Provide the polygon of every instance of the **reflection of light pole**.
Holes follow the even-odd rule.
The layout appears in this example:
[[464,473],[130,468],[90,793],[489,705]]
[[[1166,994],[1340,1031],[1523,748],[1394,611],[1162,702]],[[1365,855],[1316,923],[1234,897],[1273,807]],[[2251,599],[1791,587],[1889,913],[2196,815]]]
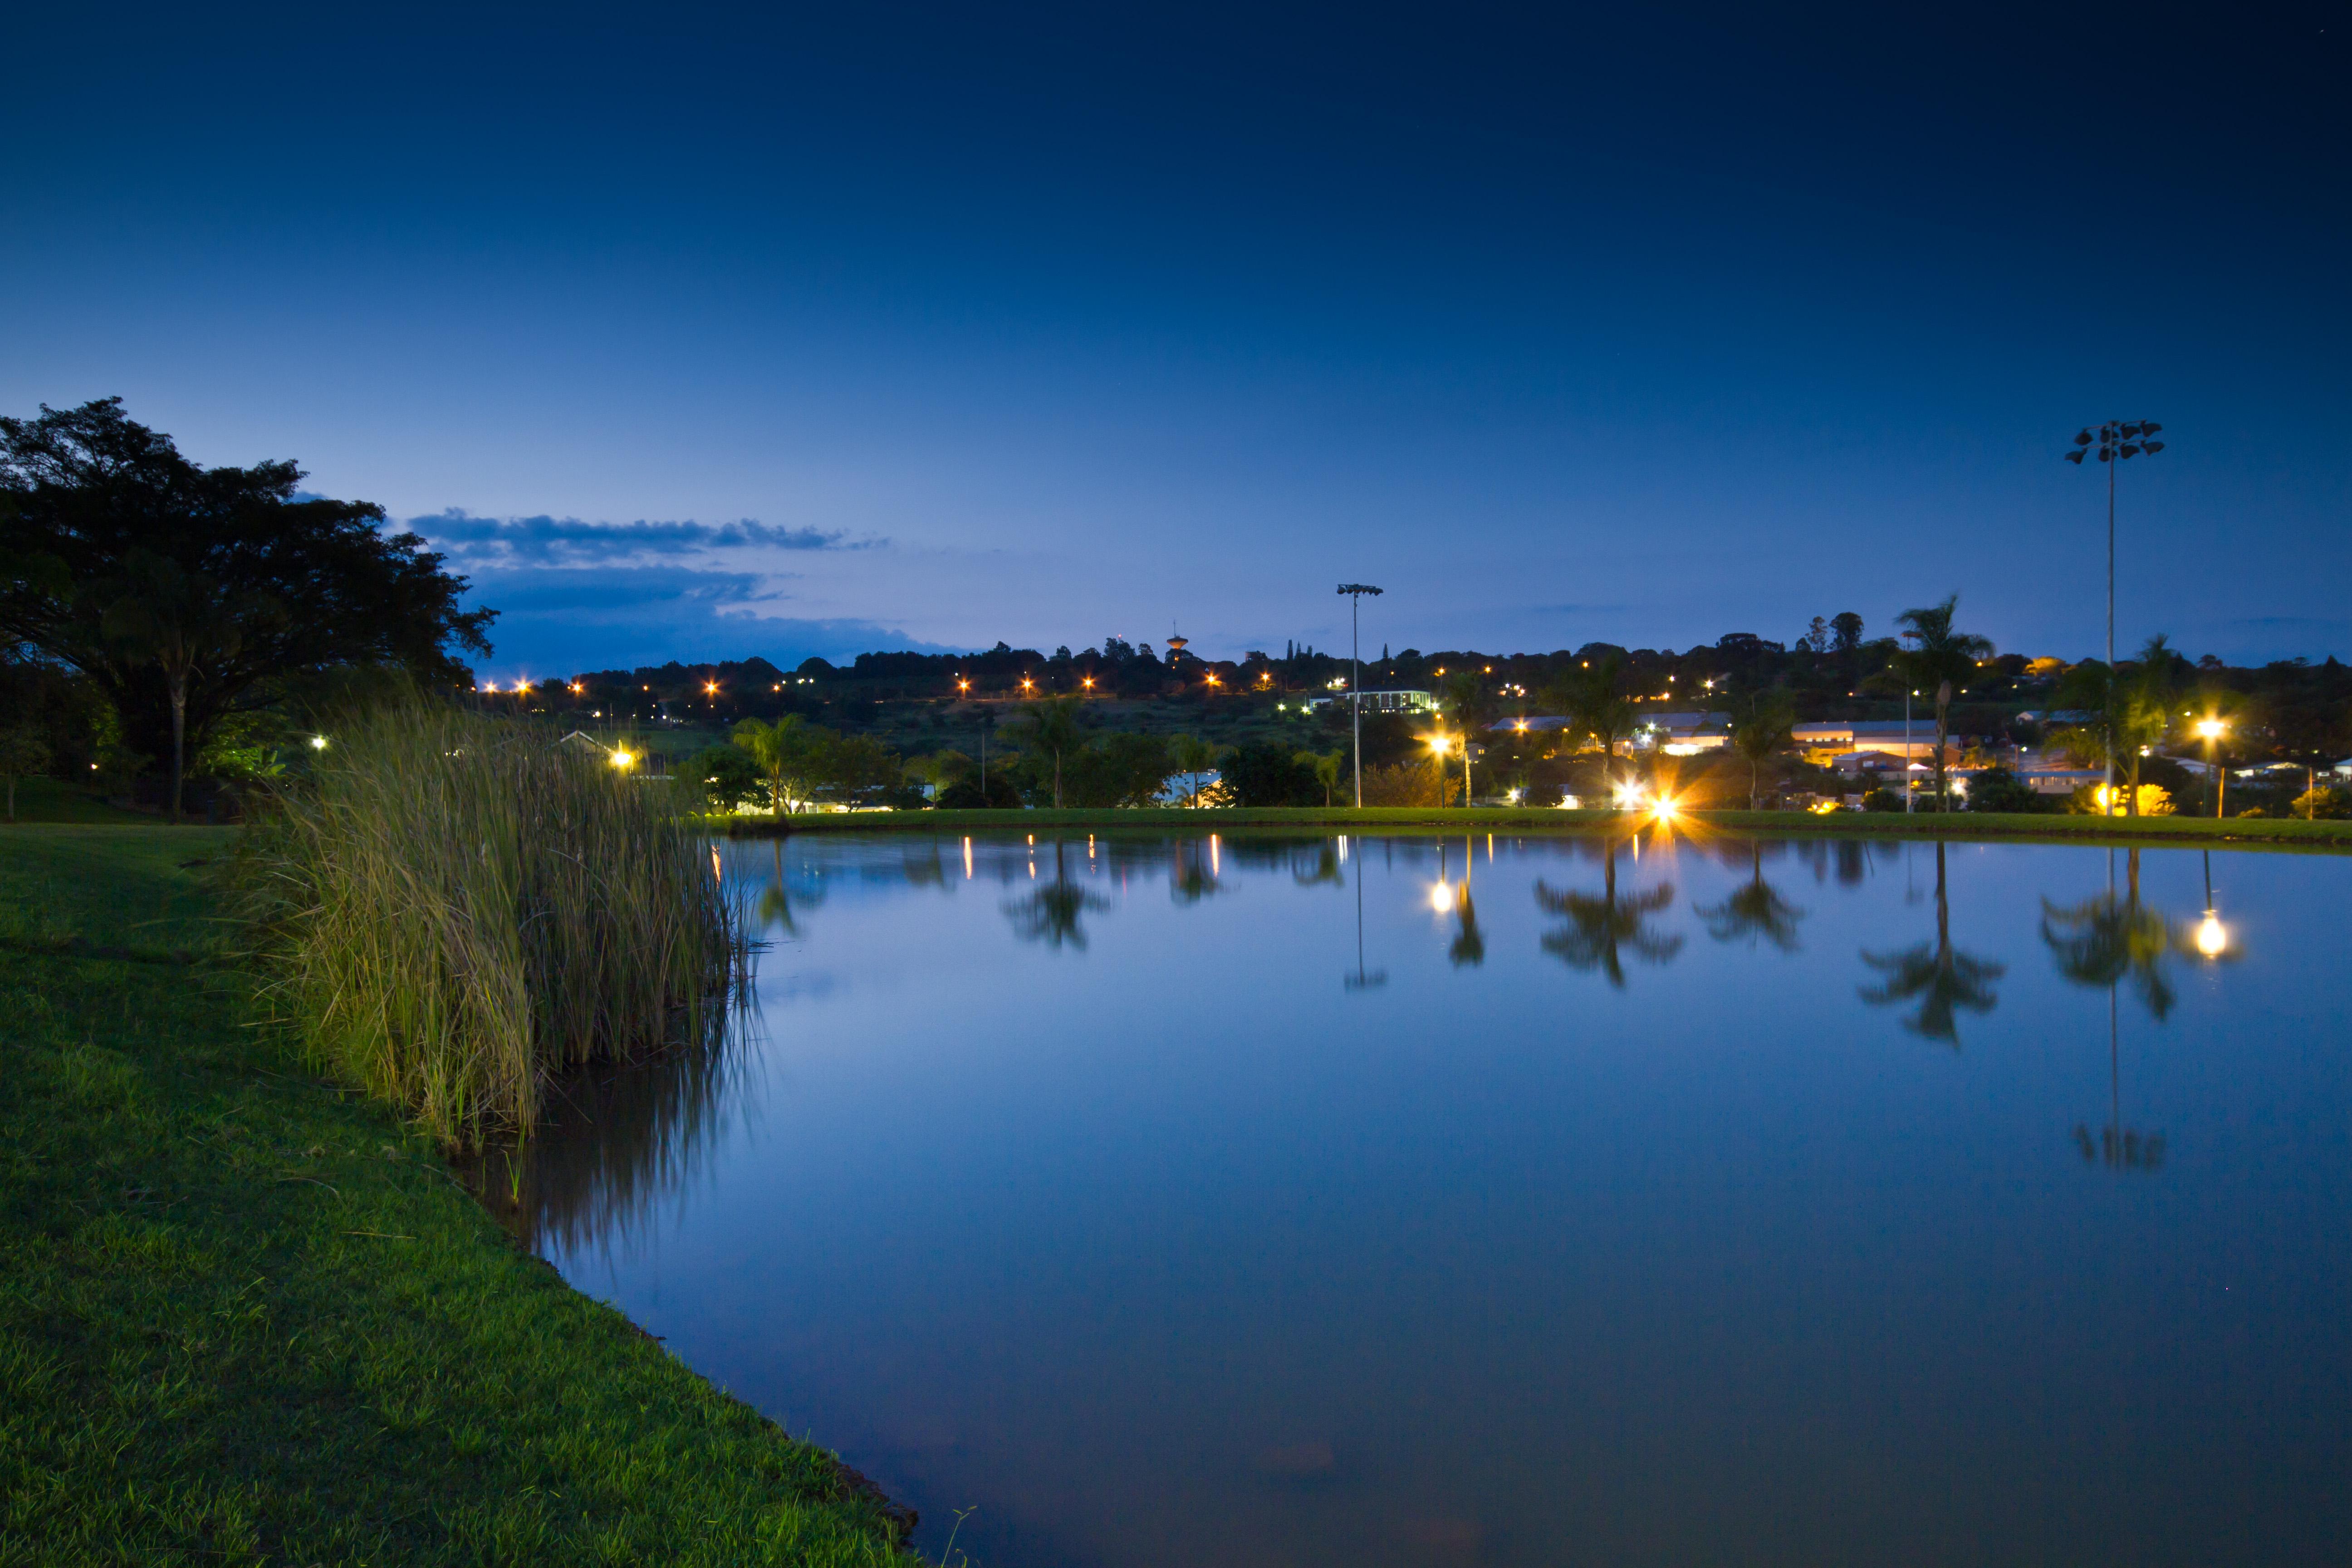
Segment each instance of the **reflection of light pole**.
[[[2097,459],[2106,465],[2109,477],[2108,498],[2106,626],[2107,738],[2105,778],[2110,812],[2112,807],[2115,766],[2114,743],[2116,691],[2115,668],[2116,470],[2120,462],[2145,452],[2151,456],[2164,449],[2165,443],[2147,439],[2163,427],[2154,421],[2125,422],[2111,421],[2097,427],[2095,437]],[[2079,467],[2095,446],[2094,432],[2084,427],[2074,439],[2074,448],[2062,455]]]
[[1360,661],[1358,634],[1361,596],[1368,594],[1378,597],[1382,592],[1380,587],[1359,584],[1342,584],[1338,586],[1337,593],[1351,597],[1351,677],[1350,685],[1356,805],[1359,810],[1362,808],[1360,740]]
[[[1355,870],[1357,900],[1356,921],[1359,953],[1359,966],[1356,974],[1343,977],[1343,988],[1353,991],[1370,990],[1384,984],[1387,977],[1384,971],[1368,974],[1365,971],[1363,943],[1363,897],[1362,887],[1363,867],[1359,856]],[[1347,836],[1340,836],[1339,842],[1343,859],[1347,857],[1349,845]]]
[[1909,778],[1911,761],[1912,730],[1911,699],[1916,693],[1906,686],[1905,702],[1905,746],[1903,779],[1906,784],[1905,798],[1905,808],[1906,816],[1912,813],[1912,782]]

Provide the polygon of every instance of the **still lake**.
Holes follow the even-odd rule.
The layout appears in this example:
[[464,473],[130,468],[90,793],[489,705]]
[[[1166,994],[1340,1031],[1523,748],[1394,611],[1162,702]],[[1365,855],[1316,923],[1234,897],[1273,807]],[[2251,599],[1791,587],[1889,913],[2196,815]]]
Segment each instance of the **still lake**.
[[2352,858],[2273,853],[1674,837],[1090,838],[813,835],[721,850],[766,925],[756,1012],[729,1050],[585,1087],[534,1153],[521,1225],[576,1287],[615,1304],[689,1364],[920,1509],[919,1545],[999,1565],[2338,1562],[2352,1541],[2352,1060],[2344,921]]

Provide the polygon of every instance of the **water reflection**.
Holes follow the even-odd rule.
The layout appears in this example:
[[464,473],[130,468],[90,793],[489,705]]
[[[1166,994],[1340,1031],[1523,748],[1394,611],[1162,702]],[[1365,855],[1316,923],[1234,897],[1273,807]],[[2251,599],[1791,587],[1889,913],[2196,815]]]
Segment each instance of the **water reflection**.
[[1901,1005],[1917,1002],[1916,1011],[1904,1020],[1905,1026],[1924,1037],[1959,1047],[1957,1016],[1962,1010],[1980,1015],[1991,1013],[1999,999],[1990,984],[2004,975],[2006,965],[1955,949],[1951,942],[1945,844],[1940,839],[1935,844],[1937,933],[1935,941],[1886,955],[1863,950],[1863,961],[1886,977],[1881,984],[1858,988],[1861,998],[1873,1005]]
[[1619,989],[1626,984],[1623,958],[1628,952],[1652,964],[1666,964],[1681,951],[1685,940],[1682,934],[1665,934],[1653,928],[1652,918],[1673,905],[1674,885],[1665,881],[1646,891],[1620,898],[1616,872],[1617,840],[1612,837],[1603,845],[1604,889],[1601,897],[1577,891],[1556,891],[1539,879],[1534,886],[1535,901],[1547,912],[1568,919],[1567,927],[1543,934],[1540,946],[1574,970],[1601,972]]
[[1052,847],[1055,870],[1053,878],[1026,896],[1005,903],[1004,911],[1024,941],[1039,942],[1056,952],[1066,946],[1081,952],[1087,949],[1087,937],[1078,921],[1083,913],[1108,909],[1108,900],[1070,878],[1065,843],[1056,837]]
[[803,876],[802,889],[796,895],[791,891],[783,860],[783,840],[772,841],[772,877],[762,891],[757,907],[761,926],[778,928],[788,937],[796,938],[802,935],[796,917],[822,904],[825,891],[822,880],[813,874]]
[[1761,939],[1785,953],[1800,951],[1797,929],[1806,911],[1790,903],[1763,879],[1761,873],[1762,843],[1753,840],[1747,846],[1750,879],[1713,907],[1694,906],[1695,912],[1706,922],[1712,939],[1730,944],[1743,940],[1753,948]]
[[[925,1514],[927,1556],[973,1502],[956,1547],[978,1563],[1388,1564],[1549,1563],[1571,1527],[1580,1562],[2324,1561],[2352,1527],[2336,1477],[2352,1456],[2352,1081],[2332,1032],[2342,1004],[2327,920],[2352,867],[2288,856],[2223,857],[2235,966],[2200,963],[2175,920],[2219,903],[2186,852],[2125,857],[2066,848],[1713,842],[1623,868],[1624,839],[1036,837],[1015,832],[971,841],[823,835],[727,850],[754,900],[771,878],[793,934],[761,957],[767,1037],[564,1089],[556,1121],[494,1204],[575,1283],[620,1305],[690,1365],[831,1446]],[[2258,1431],[2268,1444],[2259,1510],[2211,1461]],[[1610,984],[1569,984],[1591,1048],[1557,1051],[1563,962]],[[1885,1049],[1892,1006],[1923,1037],[1970,1041],[1969,1052]],[[2093,1122],[2099,1009],[2109,1023],[2108,1114]],[[2146,1443],[2146,1410],[2163,1410],[2179,1442]],[[2125,1110],[2122,1027],[2137,1028]]]

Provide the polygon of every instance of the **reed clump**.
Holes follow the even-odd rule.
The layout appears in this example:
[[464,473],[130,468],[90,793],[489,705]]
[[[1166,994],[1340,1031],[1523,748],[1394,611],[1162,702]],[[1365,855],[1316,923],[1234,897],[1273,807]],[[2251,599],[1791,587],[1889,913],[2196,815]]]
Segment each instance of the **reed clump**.
[[475,1143],[490,1131],[528,1135],[550,1076],[591,1061],[625,1061],[708,1037],[743,973],[746,927],[685,792],[634,776],[597,752],[552,743],[544,732],[417,699],[386,705],[344,724],[304,784],[282,792],[248,833],[236,875],[261,938],[266,993],[323,1068],[404,1110],[449,1144]]

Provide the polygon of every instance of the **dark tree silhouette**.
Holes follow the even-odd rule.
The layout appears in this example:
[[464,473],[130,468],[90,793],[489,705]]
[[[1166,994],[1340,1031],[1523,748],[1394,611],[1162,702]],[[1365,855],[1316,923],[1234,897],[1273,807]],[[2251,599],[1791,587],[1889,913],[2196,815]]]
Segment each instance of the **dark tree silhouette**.
[[1542,936],[1540,946],[1573,969],[1600,972],[1617,988],[1625,985],[1623,958],[1627,952],[1654,965],[1668,963],[1680,952],[1685,938],[1656,932],[1648,927],[1651,917],[1671,906],[1675,897],[1671,883],[1621,899],[1616,887],[1615,862],[1616,842],[1612,837],[1604,847],[1604,891],[1600,898],[1586,893],[1556,891],[1539,879],[1534,890],[1538,904],[1549,913],[1567,918],[1568,926]]
[[1987,1015],[1998,1005],[1991,983],[2004,975],[2006,966],[1955,950],[1950,942],[1945,847],[1940,841],[1936,846],[1937,940],[1893,954],[1861,953],[1864,961],[1886,977],[1882,984],[1858,988],[1863,1001],[1879,1005],[1918,1004],[1916,1013],[1904,1020],[1906,1027],[1927,1038],[1959,1046],[1956,1016],[1961,1011]]

